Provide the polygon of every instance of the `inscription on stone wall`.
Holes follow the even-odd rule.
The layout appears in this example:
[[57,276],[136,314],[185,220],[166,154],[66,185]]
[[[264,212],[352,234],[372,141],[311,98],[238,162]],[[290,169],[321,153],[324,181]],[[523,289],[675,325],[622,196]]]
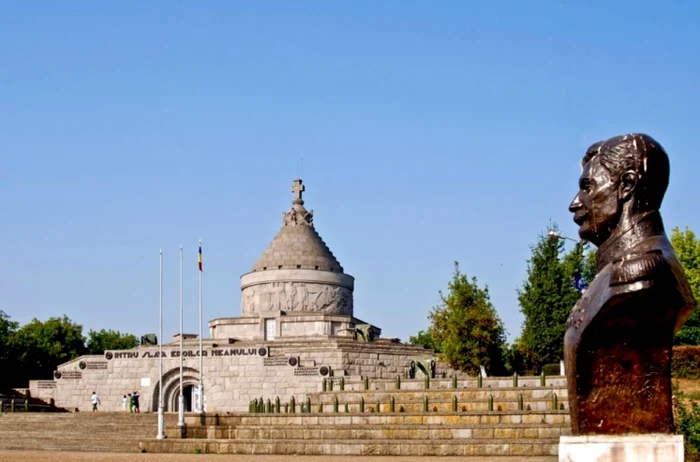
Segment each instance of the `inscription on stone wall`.
[[108,368],[108,364],[106,361],[94,362],[95,361],[88,362],[84,361],[80,361],[79,366],[80,370],[107,370]]
[[264,358],[264,360],[263,364],[268,367],[287,366],[288,364],[288,358],[284,357],[271,357],[273,358],[267,357],[269,358]]
[[42,389],[56,389],[57,385],[55,381],[50,381],[41,380],[37,381],[37,388]]
[[[264,347],[251,347],[249,348],[219,348],[204,350],[202,352],[202,357],[237,356],[265,356],[268,350]],[[140,352],[136,351],[109,351],[105,353],[106,360],[120,359],[160,358],[160,351],[155,351],[144,351]],[[180,358],[180,353],[179,349],[172,349],[170,350],[163,350],[162,357],[167,358]],[[200,351],[198,350],[183,350],[182,357],[200,357]]]
[[86,369],[89,370],[104,370],[108,369],[108,363],[106,362],[87,362],[86,365]]
[[82,372],[78,371],[56,371],[59,373],[57,378],[59,378],[63,380],[78,380],[82,379]]
[[315,376],[320,374],[319,369],[320,368],[314,367],[298,367],[294,369],[294,375],[297,376]]
[[348,288],[317,283],[281,282],[274,282],[248,287],[242,291],[242,311],[245,315],[258,313],[262,311],[274,310],[295,311],[307,311],[334,314],[353,314],[353,302],[352,291]]

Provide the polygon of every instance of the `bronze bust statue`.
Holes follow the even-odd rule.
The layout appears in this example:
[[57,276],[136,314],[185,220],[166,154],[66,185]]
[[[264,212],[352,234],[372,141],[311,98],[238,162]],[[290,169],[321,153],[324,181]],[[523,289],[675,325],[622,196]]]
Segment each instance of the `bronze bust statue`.
[[670,377],[673,337],[694,310],[696,304],[681,265],[666,235],[659,210],[668,185],[670,167],[667,154],[659,143],[646,134],[629,134],[593,144],[582,159],[583,170],[579,182],[579,191],[570,205],[581,238],[597,246],[596,258],[597,274],[572,311],[568,320],[564,343],[565,366],[573,434],[673,433],[671,381]]

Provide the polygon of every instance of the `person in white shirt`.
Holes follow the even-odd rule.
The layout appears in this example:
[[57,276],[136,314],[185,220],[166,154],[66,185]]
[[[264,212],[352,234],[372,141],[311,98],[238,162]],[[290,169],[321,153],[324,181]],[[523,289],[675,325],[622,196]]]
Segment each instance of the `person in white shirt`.
[[123,395],[122,404],[123,408],[123,412],[128,412],[128,401],[129,401],[126,395]]
[[100,400],[99,397],[96,392],[93,391],[93,393],[91,397],[92,407],[93,412],[97,412],[98,410],[98,405],[100,404]]

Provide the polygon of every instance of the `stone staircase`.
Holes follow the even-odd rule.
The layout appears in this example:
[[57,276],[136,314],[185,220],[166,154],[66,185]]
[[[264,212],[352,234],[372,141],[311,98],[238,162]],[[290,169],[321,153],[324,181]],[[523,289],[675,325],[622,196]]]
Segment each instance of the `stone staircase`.
[[[66,451],[115,452],[139,452],[139,441],[153,437],[157,434],[157,414],[146,414],[104,413],[23,413],[0,413],[0,450],[43,450]],[[173,428],[176,424],[178,415],[166,415],[166,425]]]
[[203,418],[188,418],[185,432],[170,427],[167,440],[146,439],[141,441],[140,447],[147,452],[245,454],[345,455],[460,456],[511,456],[515,460],[527,456],[538,456],[554,461],[557,453],[559,436],[571,434],[566,399],[565,379],[561,378],[548,378],[544,386],[539,377],[489,380],[455,383],[451,380],[414,380],[401,383],[386,380],[370,383],[349,380],[340,391],[337,383],[323,391],[299,398],[292,407],[290,402],[280,403],[278,413],[274,397],[262,397],[265,413],[207,416]]

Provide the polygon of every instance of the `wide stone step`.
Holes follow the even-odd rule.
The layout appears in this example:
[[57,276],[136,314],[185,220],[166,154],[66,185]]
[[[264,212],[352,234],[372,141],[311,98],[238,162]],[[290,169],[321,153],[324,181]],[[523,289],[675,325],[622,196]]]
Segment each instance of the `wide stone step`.
[[307,395],[313,400],[320,402],[332,402],[336,396],[339,400],[343,399],[350,401],[358,401],[361,395],[367,400],[388,399],[391,395],[397,400],[408,401],[420,399],[425,395],[433,398],[446,400],[456,396],[460,401],[479,400],[486,400],[490,395],[495,399],[516,400],[520,394],[525,398],[550,398],[555,392],[560,400],[566,400],[568,395],[566,388],[556,387],[510,387],[506,388],[477,388],[467,389],[457,388],[443,389],[425,388],[413,390],[401,389],[373,390],[337,390],[313,393]]
[[[157,422],[157,414],[153,413],[133,414],[112,414],[102,413],[98,414],[82,413],[65,413],[61,414],[43,413],[5,413],[0,415],[0,425],[11,422],[18,423],[49,422],[53,422],[65,424],[78,422],[101,423],[146,423]],[[166,414],[165,419],[166,422],[177,422],[177,415]]]
[[114,439],[109,439],[95,438],[88,434],[76,435],[48,436],[33,435],[24,437],[17,437],[10,439],[4,438],[0,439],[0,450],[32,450],[55,451],[108,452],[139,452],[139,440],[144,438],[125,438],[120,435],[115,435]]
[[556,456],[558,448],[558,439],[521,440],[515,439],[494,439],[479,441],[449,440],[435,441],[395,440],[346,440],[324,441],[291,440],[266,442],[257,440],[184,440],[168,439],[164,440],[150,439],[139,442],[139,447],[147,452],[154,453],[177,453],[252,454],[311,455],[350,455],[355,456],[368,455],[407,456]]
[[[478,387],[476,378],[458,379],[457,385],[459,389],[472,389],[477,390],[490,388],[495,389],[509,388],[513,387],[513,377],[490,377],[482,379],[482,388]],[[389,391],[396,389],[395,377],[390,379],[369,379],[369,390]],[[542,386],[540,376],[519,376],[518,381],[518,388],[533,388]],[[425,388],[425,379],[407,379],[401,378],[401,390],[421,390]],[[357,376],[345,377],[344,387],[346,391],[362,391],[364,387],[363,381]],[[545,378],[545,387],[566,389],[566,379],[562,376],[550,376]],[[430,389],[453,389],[453,383],[451,378],[443,379],[430,379]],[[332,377],[334,390],[338,390],[341,377]]]
[[[523,399],[523,410],[542,411],[553,410],[553,405],[551,399]],[[458,412],[488,411],[490,405],[488,400],[459,402],[458,400],[457,406]],[[424,406],[423,400],[417,401],[395,403],[395,411],[415,413],[423,411]],[[451,412],[453,404],[451,400],[440,401],[428,399],[428,412]],[[519,404],[517,400],[508,401],[500,400],[493,400],[493,407],[494,411],[519,411]],[[365,401],[365,412],[389,412],[390,406],[389,402],[373,401]],[[334,404],[317,404],[311,403],[311,412],[334,412]],[[347,403],[339,402],[339,412],[344,412],[346,403],[350,412],[360,412],[361,406],[359,402]],[[567,403],[557,402],[558,410],[566,409]],[[298,413],[302,403],[296,403]],[[285,407],[281,405],[281,411]]]
[[0,438],[9,439],[17,437],[22,437],[34,435],[50,437],[69,437],[73,435],[82,437],[87,434],[94,437],[99,435],[101,437],[111,438],[116,436],[123,437],[134,437],[139,438],[157,434],[157,426],[153,426],[148,428],[130,429],[93,430],[89,428],[74,428],[62,429],[52,428],[48,429],[44,428],[36,428],[29,431],[25,429],[12,430],[4,429],[0,429]]
[[[517,439],[558,438],[563,435],[571,435],[571,428],[567,425],[525,424],[506,425],[473,425],[376,425],[372,426],[364,425],[313,426],[305,427],[274,426],[202,427],[190,427],[186,429],[186,438],[199,438],[249,440],[333,440],[356,439],[360,440],[389,439],[416,440],[486,439]],[[181,433],[176,429],[171,429],[166,432],[169,438],[181,438]]]
[[[127,413],[110,413],[102,412],[96,413],[84,412],[50,413],[17,412],[13,413],[4,413],[0,414],[0,419],[8,418],[23,419],[42,419],[40,420],[51,419],[62,420],[71,419],[107,420],[124,419],[139,419],[150,420],[157,418],[157,414],[152,412],[146,413],[131,414]],[[177,418],[177,414],[167,413],[165,418]]]
[[0,421],[0,429],[7,428],[29,427],[36,428],[40,426],[46,428],[55,428],[64,429],[68,426],[72,428],[80,427],[100,429],[101,428],[134,428],[147,427],[158,424],[156,420],[150,422],[97,422],[77,421],[67,422],[45,421],[19,422],[6,422]]
[[[510,412],[424,413],[322,413],[300,414],[240,414],[228,416],[207,417],[205,425],[221,426],[260,425],[308,426],[313,425],[415,425],[448,424],[460,425],[471,424],[535,424],[539,423],[554,424],[569,424],[569,415],[567,411],[512,411]],[[187,425],[195,425],[194,422]]]

